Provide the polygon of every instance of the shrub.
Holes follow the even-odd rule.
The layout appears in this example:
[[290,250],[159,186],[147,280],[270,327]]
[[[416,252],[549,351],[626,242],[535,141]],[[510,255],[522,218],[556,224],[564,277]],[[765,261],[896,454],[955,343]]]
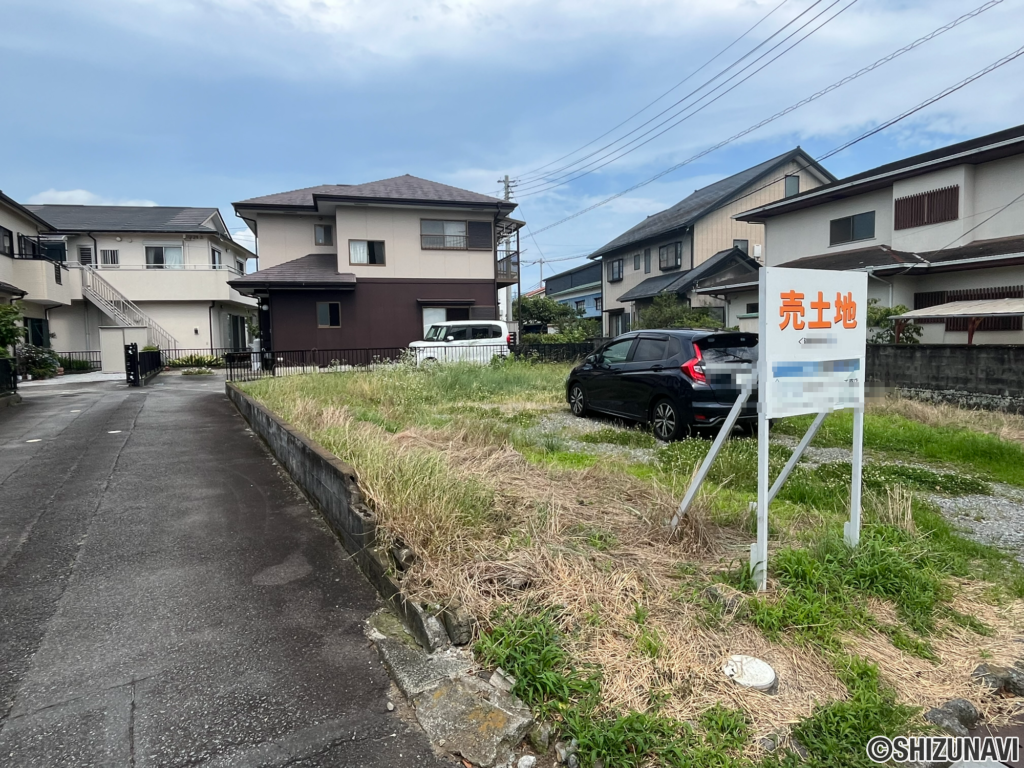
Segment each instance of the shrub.
[[144,352],[147,351],[159,351],[160,347],[157,345],[147,344],[140,350]]
[[66,372],[84,372],[92,370],[93,365],[90,361],[58,355],[58,359],[60,366],[64,368]]
[[184,376],[199,375],[211,375],[215,372],[209,368],[187,368],[180,373]]
[[42,379],[51,378],[56,375],[59,364],[58,356],[53,350],[28,344],[24,344],[17,347],[18,367],[19,373],[23,375],[29,375],[36,379]]
[[223,359],[217,355],[193,353],[165,361],[167,366],[177,368],[204,368],[219,367],[223,365]]

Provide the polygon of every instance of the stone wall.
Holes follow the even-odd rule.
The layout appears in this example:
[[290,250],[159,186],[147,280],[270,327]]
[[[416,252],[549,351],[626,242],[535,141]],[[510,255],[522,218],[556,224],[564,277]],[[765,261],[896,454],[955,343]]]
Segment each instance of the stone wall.
[[869,387],[896,390],[908,396],[928,400],[953,403],[962,407],[1001,410],[1024,413],[1024,346],[1000,345],[952,345],[940,344],[894,345],[868,344],[866,359],[866,382]]

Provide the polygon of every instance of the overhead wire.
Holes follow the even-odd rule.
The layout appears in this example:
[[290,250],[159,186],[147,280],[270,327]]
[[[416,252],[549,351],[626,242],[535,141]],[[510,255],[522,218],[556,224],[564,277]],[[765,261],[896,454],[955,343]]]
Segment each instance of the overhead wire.
[[[847,10],[859,0],[853,0],[819,25],[739,81],[699,107],[696,106],[792,39],[842,1],[834,0],[831,4],[748,64],[690,104],[685,105],[664,120],[625,144],[566,174],[552,178],[548,175],[542,180],[537,180],[520,185],[520,191],[530,195],[537,194],[583,177],[629,154],[702,111],[751,78],[762,71]],[[670,111],[688,97],[683,99],[626,134],[628,136]],[[569,168],[618,143],[619,139],[567,166],[559,171]],[[591,170],[581,173],[585,169],[598,163],[602,163]],[[636,143],[656,131],[655,135],[640,143]],[[692,111],[676,121],[675,119],[688,110]],[[689,95],[699,92],[703,85]],[[667,128],[657,131],[670,122]],[[632,149],[625,149],[635,144]],[[607,162],[600,162],[611,157]]]
[[990,0],[986,3],[922,37],[828,86],[728,138],[709,147],[681,162],[673,165],[646,179],[602,200],[532,232],[536,235],[570,221],[647,185],[751,133],[812,102],[874,70],[1001,3],[1004,0]]
[[[662,94],[639,110],[618,124],[599,136],[574,150],[539,167],[519,175],[519,180],[528,180],[542,170],[552,165],[568,158],[609,135],[641,114],[672,92],[680,87],[740,42],[788,2],[787,0],[782,1],[732,42],[695,70]],[[743,57],[734,62],[730,67],[741,61]],[[541,176],[559,172],[553,171],[548,174],[541,174]],[[725,69],[717,77],[729,69]],[[817,1],[811,7],[817,5]]]

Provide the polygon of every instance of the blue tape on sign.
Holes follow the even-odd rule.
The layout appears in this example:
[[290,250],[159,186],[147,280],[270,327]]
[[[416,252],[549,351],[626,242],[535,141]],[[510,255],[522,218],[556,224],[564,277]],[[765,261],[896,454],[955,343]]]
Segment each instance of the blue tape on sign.
[[848,373],[860,370],[860,362],[859,358],[841,360],[825,361],[798,361],[773,363],[772,372],[774,378],[805,377],[811,377],[826,373]]

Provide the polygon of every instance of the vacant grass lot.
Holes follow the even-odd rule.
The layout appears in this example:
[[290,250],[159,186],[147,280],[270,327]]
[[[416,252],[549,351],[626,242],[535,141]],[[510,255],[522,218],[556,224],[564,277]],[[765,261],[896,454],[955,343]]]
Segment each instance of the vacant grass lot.
[[[930,413],[928,424],[889,404],[867,415],[865,445],[884,459],[865,468],[864,543],[852,552],[840,540],[848,503],[850,466],[841,460],[798,466],[771,508],[770,590],[761,596],[752,592],[746,564],[755,526],[747,507],[756,494],[756,442],[745,438],[729,441],[680,537],[670,541],[664,527],[710,444],[702,439],[657,446],[645,431],[604,420],[573,420],[563,401],[567,366],[511,362],[496,367],[455,365],[269,379],[244,385],[248,392],[352,465],[387,534],[414,548],[418,562],[402,576],[407,590],[429,605],[459,600],[482,621],[476,651],[482,662],[514,673],[517,694],[579,742],[584,766],[726,766],[791,764],[791,738],[804,746],[812,766],[868,766],[863,747],[869,736],[924,730],[920,710],[959,696],[974,700],[994,723],[1016,714],[1014,702],[983,697],[968,675],[982,661],[1010,664],[1019,657],[1018,630],[1024,614],[1024,574],[1016,563],[991,548],[968,541],[951,528],[927,496],[988,493],[994,481],[1024,485],[1022,444]],[[742,690],[723,677],[720,665],[734,652],[767,659],[781,677],[776,696]],[[826,421],[817,441],[822,446],[849,444],[850,418],[839,413]],[[771,445],[773,475],[791,455],[785,444]],[[776,426],[782,434],[799,435],[807,420],[793,419]],[[761,739],[771,736],[781,747],[768,753]]]

